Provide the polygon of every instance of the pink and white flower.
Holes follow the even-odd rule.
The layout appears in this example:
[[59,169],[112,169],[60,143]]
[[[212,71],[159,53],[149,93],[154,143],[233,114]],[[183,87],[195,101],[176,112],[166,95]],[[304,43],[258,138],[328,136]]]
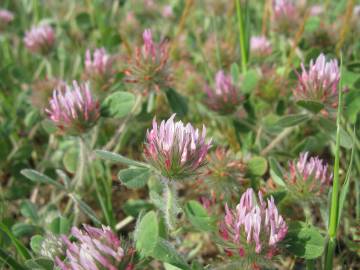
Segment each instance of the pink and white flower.
[[287,33],[293,31],[297,27],[299,20],[299,12],[297,8],[294,3],[290,0],[274,0],[273,3],[273,11],[272,22],[274,26],[275,30]]
[[151,165],[160,171],[162,175],[172,180],[182,179],[197,174],[198,169],[206,164],[206,155],[211,145],[211,141],[206,142],[206,128],[203,126],[202,132],[195,128],[189,123],[185,125],[180,121],[174,123],[175,113],[165,122],[163,120],[159,126],[154,118],[152,129],[147,131],[144,153],[147,160]]
[[8,10],[4,9],[0,9],[0,30],[5,28],[14,18],[14,14]]
[[71,134],[78,134],[86,131],[90,128],[95,125],[100,115],[99,107],[99,103],[92,95],[88,82],[79,85],[75,80],[72,87],[66,86],[64,91],[57,89],[53,90],[53,96],[50,102],[50,106],[46,111],[53,122],[61,131]]
[[211,109],[220,113],[225,114],[234,112],[239,104],[241,103],[241,99],[238,87],[234,84],[230,75],[227,75],[221,70],[216,73],[215,80],[215,88],[213,89],[206,85],[205,87],[205,91],[207,94],[207,98],[205,102]]
[[329,168],[328,164],[321,159],[317,157],[309,157],[309,152],[304,152],[306,153],[301,153],[299,159],[291,162],[289,166],[290,171],[290,175],[288,179],[288,185],[289,189],[294,191],[295,197],[313,195],[319,195],[323,193],[331,186],[333,176]]
[[236,253],[241,257],[253,258],[255,254],[264,256],[264,258],[271,259],[272,256],[276,254],[278,243],[284,239],[287,233],[288,229],[286,222],[279,213],[272,196],[265,202],[260,191],[258,194],[258,201],[253,191],[250,187],[241,197],[240,202],[233,211],[226,204],[224,221],[220,225],[220,232],[224,240],[226,248],[230,254]]
[[117,270],[119,264],[124,256],[124,251],[120,244],[119,238],[113,233],[109,227],[102,226],[102,229],[92,227],[88,225],[84,225],[84,230],[80,230],[74,226],[71,231],[72,235],[79,241],[75,242],[71,242],[68,237],[64,236],[62,238],[67,248],[66,251],[66,257],[64,261],[60,260],[60,258],[56,256],[56,264],[62,270],[99,270],[104,269],[113,270]]
[[250,40],[250,46],[251,54],[255,56],[256,57],[264,57],[270,55],[272,52],[272,46],[270,41],[264,36],[252,36]]
[[30,31],[25,32],[24,42],[26,47],[30,52],[35,53],[39,53],[44,54],[48,53],[53,46],[55,41],[55,35],[54,31],[52,27],[48,25],[39,25],[41,26],[36,26],[32,27]]
[[307,100],[316,101],[325,104],[330,105],[334,105],[336,102],[338,94],[338,89],[340,77],[340,72],[337,60],[335,59],[328,61],[327,62],[324,54],[320,54],[316,61],[312,60],[310,61],[310,65],[308,69],[305,68],[304,64],[301,65],[302,73],[298,75],[298,84],[293,93],[296,100]]
[[86,52],[85,59],[85,71],[86,75],[90,78],[99,79],[107,78],[111,75],[113,71],[112,70],[113,58],[108,54],[106,52],[104,48],[99,48],[94,50],[93,54],[90,53],[92,52],[88,49]]

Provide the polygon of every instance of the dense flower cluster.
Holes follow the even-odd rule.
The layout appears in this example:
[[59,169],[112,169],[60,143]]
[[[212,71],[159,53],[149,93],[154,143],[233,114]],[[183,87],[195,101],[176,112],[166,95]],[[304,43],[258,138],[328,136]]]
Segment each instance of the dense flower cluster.
[[288,179],[288,188],[294,192],[292,192],[295,197],[304,197],[318,195],[322,194],[326,190],[328,189],[332,182],[332,174],[329,169],[327,164],[322,160],[317,157],[309,157],[309,153],[307,152],[305,153],[301,153],[299,159],[291,162],[289,167],[290,171],[290,176]]
[[38,53],[45,54],[49,52],[53,45],[55,41],[55,35],[54,31],[52,27],[48,25],[41,25],[39,26],[35,26],[31,28],[31,30],[26,32],[24,39],[24,43],[26,47],[30,52],[34,53]]
[[134,83],[137,89],[144,92],[145,94],[151,91],[159,91],[169,86],[171,80],[168,61],[168,47],[167,43],[163,42],[159,44],[154,43],[151,30],[148,29],[144,31],[143,36],[144,45],[140,48],[136,48],[136,53],[134,58],[131,62],[129,66],[125,71],[126,77],[126,81],[130,83]]
[[14,17],[13,13],[8,10],[4,9],[0,9],[0,30],[4,29],[12,20],[13,22]]
[[78,84],[75,80],[73,83],[73,87],[67,86],[66,87],[65,91],[57,89],[54,90],[52,99],[50,101],[50,107],[46,111],[51,119],[60,130],[69,134],[77,134],[85,132],[95,124],[100,115],[98,101],[93,97],[88,83]]
[[213,89],[206,85],[205,89],[207,96],[205,103],[213,110],[218,112],[222,114],[226,114],[234,112],[241,101],[241,99],[238,88],[232,81],[231,75],[227,75],[221,70],[217,72],[215,79],[215,88]]
[[206,142],[206,129],[204,126],[200,135],[199,129],[194,129],[189,122],[186,126],[180,121],[174,122],[175,113],[166,122],[162,121],[159,127],[155,119],[153,121],[153,125],[152,129],[147,131],[146,138],[145,148],[144,150],[147,161],[162,173],[162,175],[172,180],[182,179],[197,173],[196,171],[201,167],[206,164],[206,155],[211,145],[211,141]]
[[90,53],[92,52],[88,49],[86,52],[85,59],[85,73],[88,79],[90,79],[96,82],[100,81],[102,82],[106,82],[113,74],[113,58],[108,54],[106,52],[104,48],[99,48],[94,50],[93,54]]
[[257,57],[265,57],[271,54],[272,52],[272,46],[270,41],[264,36],[252,36],[250,40],[250,45],[251,55]]
[[60,237],[53,234],[47,234],[42,242],[41,241],[40,252],[41,256],[48,257],[52,259],[58,256],[62,256],[65,251],[65,246],[63,242]]
[[238,254],[240,257],[250,259],[252,258],[254,254],[263,255],[264,258],[270,259],[277,253],[277,244],[285,238],[288,228],[282,216],[280,215],[272,197],[265,202],[260,191],[258,195],[259,200],[256,203],[256,197],[253,190],[250,188],[241,196],[240,203],[236,206],[235,210],[230,210],[227,204],[225,210],[226,212],[224,220],[220,226],[220,232],[227,248],[228,254],[234,255]]
[[280,32],[288,33],[292,31],[297,27],[299,19],[299,13],[296,6],[295,5],[291,0],[274,0],[273,3],[273,15],[272,20],[275,31],[276,30]]
[[113,233],[109,227],[102,226],[102,229],[92,227],[88,225],[84,225],[84,230],[80,230],[74,226],[71,231],[72,235],[79,241],[75,242],[71,242],[66,236],[63,236],[63,240],[66,246],[66,257],[63,262],[58,256],[55,261],[61,270],[100,270],[104,269],[111,270],[118,270],[118,266],[125,254],[118,237]]
[[320,54],[316,61],[311,60],[310,65],[307,71],[303,64],[301,65],[302,69],[302,73],[298,75],[298,84],[293,92],[296,100],[309,100],[318,102],[322,103],[326,105],[336,105],[336,103],[338,92],[338,88],[340,77],[340,72],[336,58],[327,62],[324,54]]

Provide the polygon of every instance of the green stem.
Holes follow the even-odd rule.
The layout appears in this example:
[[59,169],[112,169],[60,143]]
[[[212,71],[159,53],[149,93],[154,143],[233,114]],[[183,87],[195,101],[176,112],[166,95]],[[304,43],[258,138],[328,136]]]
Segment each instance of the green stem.
[[241,54],[241,58],[242,72],[245,73],[246,73],[247,69],[247,59],[246,48],[245,39],[244,22],[241,9],[241,5],[240,1],[242,0],[235,0],[236,2],[236,8],[237,16],[239,31],[239,37]]
[[[328,245],[325,262],[325,270],[331,270],[332,268],[334,252],[336,244],[336,237],[338,225],[338,216],[339,208],[338,210],[339,198],[339,191],[340,187],[339,176],[340,152],[340,131],[342,107],[342,84],[340,80],[339,87],[338,108],[336,125],[337,123],[336,140],[335,158],[334,167],[334,174],[331,200],[330,215],[330,219],[328,232],[329,240]],[[342,76],[342,57],[341,55],[340,71]]]

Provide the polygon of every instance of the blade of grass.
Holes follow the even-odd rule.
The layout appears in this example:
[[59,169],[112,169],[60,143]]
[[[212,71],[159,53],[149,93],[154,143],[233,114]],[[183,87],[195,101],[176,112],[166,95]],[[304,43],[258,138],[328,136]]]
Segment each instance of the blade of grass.
[[[329,239],[325,261],[325,270],[329,270],[333,269],[333,258],[336,245],[336,237],[338,225],[339,209],[339,195],[340,183],[339,179],[340,151],[340,131],[341,125],[342,103],[342,80],[340,79],[339,85],[338,108],[336,126],[337,124],[335,153],[334,172],[333,185],[332,190],[330,212],[330,216],[328,232]],[[341,78],[343,68],[342,55],[340,55],[340,77]]]
[[0,261],[2,261],[7,265],[11,267],[15,270],[27,270],[29,269],[21,265],[9,254],[1,248],[0,249]]
[[236,2],[236,10],[238,23],[239,33],[239,37],[241,56],[241,60],[242,72],[245,73],[246,73],[247,69],[247,57],[245,39],[245,32],[243,15],[242,13],[240,0],[235,0]]

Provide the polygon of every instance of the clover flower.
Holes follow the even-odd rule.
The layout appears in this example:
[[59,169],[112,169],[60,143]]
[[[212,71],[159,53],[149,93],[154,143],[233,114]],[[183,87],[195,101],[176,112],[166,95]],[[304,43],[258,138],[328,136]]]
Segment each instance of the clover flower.
[[278,247],[278,243],[284,239],[287,233],[288,228],[282,216],[280,215],[272,197],[265,202],[263,199],[261,192],[259,192],[257,201],[253,190],[250,187],[241,197],[239,204],[232,211],[226,204],[224,221],[220,225],[220,230],[228,255],[234,255],[238,254],[239,257],[248,260],[255,260],[251,263],[257,262],[259,258],[266,259],[270,259],[276,254]]
[[165,122],[163,120],[159,126],[154,118],[152,129],[147,131],[145,147],[144,151],[145,157],[150,164],[161,172],[161,174],[171,180],[171,179],[176,180],[185,178],[196,174],[198,169],[206,164],[206,155],[211,145],[211,141],[205,142],[206,130],[204,126],[200,135],[199,129],[194,129],[192,125],[189,123],[185,125],[180,121],[174,122],[175,113]]
[[142,91],[146,94],[151,91],[159,91],[164,88],[168,87],[171,80],[168,61],[168,48],[167,43],[163,42],[159,44],[154,43],[151,30],[146,29],[143,34],[143,39],[144,43],[142,48],[137,48],[134,59],[130,63],[129,68],[125,70],[126,77],[125,81],[129,83],[134,83],[137,90]]
[[104,48],[99,48],[94,50],[94,51],[92,55],[89,49],[86,51],[85,60],[85,72],[87,76],[91,79],[98,80],[98,79],[105,80],[111,76],[113,72],[112,67],[113,61],[112,57],[108,54],[106,52]]
[[64,254],[65,250],[65,246],[63,242],[60,238],[60,237],[53,234],[47,234],[44,239],[41,243],[40,248],[40,255],[46,257],[53,258],[57,256],[61,256]]
[[99,108],[99,102],[95,100],[90,90],[88,82],[79,85],[75,80],[72,87],[66,86],[64,92],[56,88],[53,92],[53,96],[49,103],[50,107],[44,111],[48,112],[49,117],[60,130],[66,133],[75,135],[85,132],[90,128],[95,125],[100,115]]
[[[332,182],[332,174],[329,169],[329,166],[323,160],[316,157],[309,157],[309,152],[304,152],[306,153],[301,153],[299,159],[291,162],[289,166],[290,171],[290,175],[287,179],[288,187],[292,192],[295,197],[301,197],[310,199],[310,197],[318,198],[318,196],[325,193],[324,191],[328,190]],[[314,197],[315,194],[317,197]]]
[[36,26],[32,27],[30,31],[25,32],[24,42],[26,47],[30,52],[35,53],[47,54],[50,50],[54,44],[55,40],[55,35],[54,31],[52,27],[48,25],[39,25],[41,26]]
[[0,30],[5,28],[12,20],[13,22],[14,17],[13,13],[8,10],[4,9],[0,9]]
[[336,102],[338,93],[338,88],[340,77],[340,69],[339,71],[338,63],[336,59],[331,60],[327,62],[324,54],[320,54],[315,62],[311,59],[308,71],[304,66],[304,64],[301,65],[302,69],[302,73],[298,75],[298,84],[293,93],[296,100],[307,100],[314,101],[322,103],[326,105],[336,106]]
[[264,36],[252,36],[250,40],[250,46],[251,54],[256,57],[264,57],[270,55],[272,51],[272,46],[269,40]]
[[68,237],[63,236],[63,240],[66,246],[66,257],[63,262],[59,257],[56,257],[56,264],[62,270],[118,270],[118,266],[125,254],[123,248],[121,247],[119,238],[113,233],[109,227],[102,226],[102,229],[92,227],[88,225],[84,225],[84,230],[80,230],[74,226],[70,233],[79,241],[75,242],[71,242]]
[[274,27],[276,31],[283,32],[286,34],[296,29],[299,21],[299,13],[296,6],[295,5],[291,0],[274,0],[273,3],[273,13],[272,20]]
[[239,104],[241,103],[241,98],[239,94],[239,90],[236,86],[232,81],[231,75],[227,75],[221,70],[216,73],[215,80],[215,88],[213,89],[206,85],[205,87],[205,91],[207,94],[207,98],[205,102],[209,108],[222,114],[228,114],[234,112]]

